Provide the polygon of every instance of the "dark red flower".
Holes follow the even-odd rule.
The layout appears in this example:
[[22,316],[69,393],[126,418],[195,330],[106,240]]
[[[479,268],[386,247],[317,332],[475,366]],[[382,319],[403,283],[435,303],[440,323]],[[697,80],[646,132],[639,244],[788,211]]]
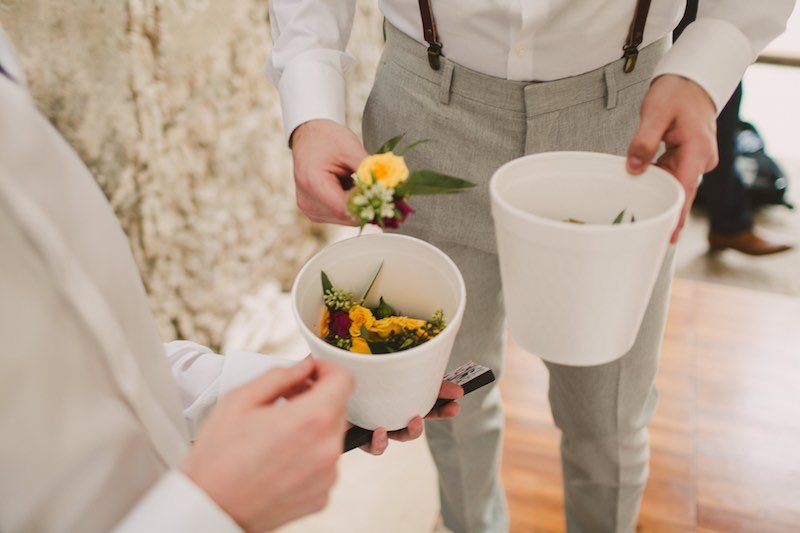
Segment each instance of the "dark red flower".
[[349,330],[351,322],[348,312],[339,310],[335,311],[331,311],[330,328],[331,332],[340,337],[345,337],[349,336]]
[[389,229],[398,229],[399,227],[399,222],[397,218],[384,218],[383,221],[383,227]]
[[394,201],[396,209],[399,213],[399,216],[383,219],[383,227],[390,229],[398,229],[400,224],[406,220],[409,215],[415,213],[415,210],[407,204],[404,198],[400,197],[395,197]]
[[406,202],[404,198],[401,198],[395,201],[395,206],[400,213],[399,222],[404,222],[410,214],[415,213],[415,210],[409,206]]

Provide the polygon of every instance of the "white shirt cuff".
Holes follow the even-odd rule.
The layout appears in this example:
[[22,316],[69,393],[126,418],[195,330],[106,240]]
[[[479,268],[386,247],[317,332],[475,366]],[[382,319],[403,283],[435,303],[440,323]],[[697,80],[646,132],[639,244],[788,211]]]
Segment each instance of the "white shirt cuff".
[[115,529],[119,533],[136,533],[146,531],[150,533],[214,533],[241,532],[242,530],[230,516],[226,513],[201,489],[182,473],[174,470],[166,473],[150,491],[144,496]]
[[666,74],[678,75],[694,81],[708,93],[716,106],[717,113],[721,112],[748,67],[757,57],[750,42],[743,32],[731,23],[720,19],[702,18],[689,25],[672,47],[661,60],[655,71],[654,77]]
[[328,119],[345,126],[345,81],[342,71],[326,61],[322,61],[302,55],[290,62],[282,73],[278,87],[282,108],[284,129],[288,141],[293,131],[300,125],[313,119]]
[[224,358],[224,365],[219,384],[219,397],[236,388],[245,384],[269,370],[276,368],[292,366],[297,361],[251,352],[232,350],[227,352]]

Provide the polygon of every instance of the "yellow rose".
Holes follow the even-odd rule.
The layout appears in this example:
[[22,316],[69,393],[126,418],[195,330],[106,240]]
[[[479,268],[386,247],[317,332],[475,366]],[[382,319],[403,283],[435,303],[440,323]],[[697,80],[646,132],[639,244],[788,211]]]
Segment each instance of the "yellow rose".
[[349,314],[351,321],[350,329],[349,329],[351,337],[355,338],[361,336],[361,327],[364,326],[369,330],[372,325],[375,321],[375,318],[370,310],[360,305],[354,305],[350,307]]
[[387,338],[391,332],[399,333],[405,330],[414,331],[418,331],[426,325],[426,321],[400,316],[393,316],[374,321],[371,326],[367,326],[368,331],[377,334],[382,338]]
[[360,337],[352,337],[352,346],[350,352],[370,355],[371,353],[368,344],[366,340]]
[[357,170],[356,174],[359,180],[368,185],[373,183],[373,178],[388,188],[394,188],[407,180],[409,172],[403,157],[395,155],[392,151],[381,154],[376,154],[369,156],[362,161]]
[[329,310],[327,306],[323,306],[323,311],[322,316],[320,320],[320,337],[324,339],[329,335],[330,331],[329,327],[330,319],[330,314]]

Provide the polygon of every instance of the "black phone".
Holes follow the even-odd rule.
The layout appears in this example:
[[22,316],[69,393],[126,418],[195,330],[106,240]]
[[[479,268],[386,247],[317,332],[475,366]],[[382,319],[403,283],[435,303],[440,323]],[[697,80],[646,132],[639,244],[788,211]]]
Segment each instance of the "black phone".
[[[491,369],[477,364],[472,361],[454,370],[445,375],[443,380],[453,382],[461,386],[464,390],[465,395],[483,387],[495,381],[495,376]],[[358,426],[354,426],[347,431],[344,440],[344,449],[343,453],[370,443],[372,439],[373,431]],[[440,407],[454,400],[440,398],[434,403],[434,408]]]

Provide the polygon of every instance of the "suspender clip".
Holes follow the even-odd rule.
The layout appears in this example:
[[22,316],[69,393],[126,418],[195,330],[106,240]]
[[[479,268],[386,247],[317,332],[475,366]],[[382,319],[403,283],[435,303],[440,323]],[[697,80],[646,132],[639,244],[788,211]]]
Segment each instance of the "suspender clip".
[[623,70],[625,73],[629,73],[633,71],[635,67],[638,57],[639,51],[637,46],[625,46],[624,51],[623,57],[625,60]]
[[430,42],[427,52],[430,67],[434,70],[440,70],[440,58],[443,45],[439,42]]

